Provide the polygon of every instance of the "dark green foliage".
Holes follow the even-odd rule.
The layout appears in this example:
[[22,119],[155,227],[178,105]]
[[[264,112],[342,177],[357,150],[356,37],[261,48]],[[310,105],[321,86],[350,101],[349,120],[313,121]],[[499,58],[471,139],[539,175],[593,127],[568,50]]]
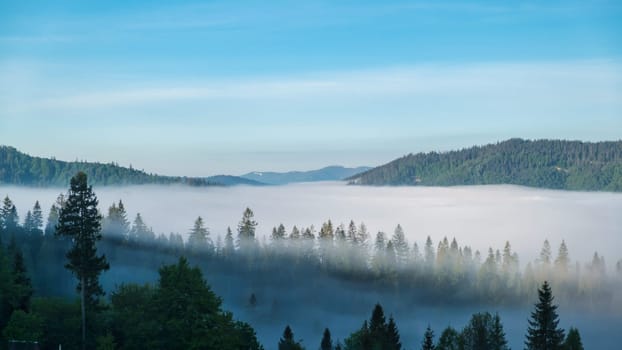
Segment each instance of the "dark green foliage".
[[428,325],[424,334],[424,338],[423,340],[421,349],[424,350],[434,350],[436,349],[434,345],[434,333],[430,327],[429,325]]
[[320,350],[333,350],[333,345],[330,332],[328,328],[327,327],[324,331],[322,339],[320,345]]
[[[43,333],[39,341],[42,345],[42,349],[57,349],[59,344],[62,344],[63,349],[79,349],[81,342],[81,318],[80,314],[81,310],[79,302],[58,298],[34,298],[32,304],[32,313],[39,316],[43,323]],[[97,331],[100,326],[92,316],[89,325],[91,332]]]
[[32,342],[40,340],[43,334],[43,321],[37,314],[27,313],[22,310],[17,310],[12,313],[8,323],[2,333],[4,339],[11,340],[30,341]]
[[87,183],[87,175],[81,172],[72,178],[69,193],[66,204],[60,211],[59,220],[55,234],[68,237],[72,241],[72,246],[67,255],[68,262],[65,267],[74,273],[78,280],[77,291],[85,291],[85,301],[90,305],[96,305],[97,297],[104,294],[99,281],[99,276],[102,271],[109,269],[105,256],[97,256],[96,242],[101,239],[101,216],[97,210],[98,201],[91,187]]
[[498,313],[494,316],[487,312],[474,314],[467,325],[463,330],[460,336],[460,340],[462,345],[462,349],[467,350],[508,350],[506,337]]
[[13,260],[12,268],[13,282],[13,294],[15,295],[14,304],[15,308],[26,312],[30,310],[30,302],[33,292],[33,288],[29,277],[26,268],[23,255],[20,249],[16,247],[13,240],[12,243],[9,247],[9,252],[12,256]]
[[504,142],[443,153],[436,152],[411,154],[350,178],[353,183],[367,185],[415,185],[438,186],[493,184],[510,184],[557,189],[622,191],[622,141],[593,143],[587,142],[555,140],[541,140],[533,141],[518,139],[512,139]]
[[401,350],[401,343],[398,329],[392,316],[387,324],[381,304],[376,304],[372,312],[369,322],[365,321],[360,329],[349,336],[345,341],[345,349],[354,350],[374,350],[378,349],[397,350]]
[[185,258],[180,258],[177,264],[165,266],[160,269],[160,278],[157,287],[132,285],[122,285],[112,296],[113,336],[120,349],[148,348],[153,349],[245,349],[262,349],[256,339],[254,331],[248,324],[233,321],[231,313],[221,311],[221,301],[206,283],[198,267],[191,268]]
[[579,332],[577,328],[571,327],[569,330],[563,345],[563,350],[584,350],[584,349]]
[[400,339],[399,331],[395,322],[392,316],[390,316],[389,321],[387,325],[386,344],[385,349],[392,350],[400,350],[402,347]]
[[452,327],[447,327],[441,334],[439,338],[436,346],[436,350],[457,350],[462,349],[462,342],[460,334]]
[[97,210],[98,201],[91,187],[87,182],[86,173],[80,172],[71,179],[69,192],[66,205],[60,211],[58,224],[56,228],[56,234],[69,238],[73,244],[66,256],[69,262],[64,266],[71,271],[78,280],[77,289],[81,297],[82,319],[82,339],[83,343],[82,348],[86,348],[86,312],[92,310],[97,303],[97,297],[105,294],[99,282],[101,272],[110,269],[105,256],[97,256],[96,242],[101,239],[101,216]]
[[0,146],[0,184],[26,185],[33,186],[66,186],[73,175],[80,171],[86,173],[94,185],[169,184],[184,184],[192,186],[222,186],[238,184],[261,185],[261,183],[235,176],[215,176],[206,178],[174,177],[149,174],[142,170],[137,170],[130,167],[122,167],[115,163],[106,164],[81,161],[67,162],[54,159],[35,157],[23,153],[12,147]]
[[278,350],[305,350],[300,341],[295,341],[293,332],[288,324],[285,329],[282,337],[279,341],[278,346]]
[[527,350],[553,350],[562,349],[562,344],[564,340],[564,333],[563,329],[558,328],[559,319],[557,313],[557,306],[553,304],[553,296],[549,284],[545,281],[542,286],[538,291],[539,302],[535,305],[535,309],[531,314],[525,342]]
[[158,331],[158,320],[153,317],[155,311],[153,305],[155,292],[154,288],[148,285],[142,285],[129,284],[127,285],[121,285],[111,296],[111,301],[113,313],[113,334],[118,343],[121,344],[120,349],[155,348],[157,344],[155,336]]
[[0,232],[6,233],[14,231],[18,226],[19,220],[15,206],[8,196],[4,198],[2,207],[0,209]]

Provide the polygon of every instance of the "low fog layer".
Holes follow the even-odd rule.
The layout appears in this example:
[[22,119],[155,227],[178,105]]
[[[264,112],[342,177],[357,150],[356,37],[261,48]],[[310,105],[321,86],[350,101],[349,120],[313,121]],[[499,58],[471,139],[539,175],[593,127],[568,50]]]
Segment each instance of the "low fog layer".
[[[622,246],[622,194],[610,193],[553,191],[511,186],[477,186],[444,188],[428,187],[370,187],[348,186],[338,182],[320,183],[296,184],[274,187],[248,187],[202,188],[175,186],[94,187],[100,202],[100,209],[104,214],[113,202],[123,199],[130,221],[139,211],[147,224],[157,233],[188,233],[197,216],[202,216],[210,230],[212,239],[223,236],[228,225],[234,230],[245,207],[252,208],[259,225],[257,229],[258,238],[269,235],[273,226],[283,223],[289,232],[294,224],[303,227],[314,225],[318,229],[322,222],[331,219],[333,223],[364,222],[372,236],[378,231],[392,233],[397,223],[401,224],[411,245],[416,242],[422,247],[428,234],[436,243],[446,235],[485,253],[489,246],[501,249],[508,239],[521,258],[521,264],[535,259],[545,238],[549,240],[555,253],[563,238],[566,242],[572,260],[589,261],[595,251],[604,256],[609,266],[622,257],[618,247]],[[64,189],[38,189],[15,187],[0,187],[0,196],[8,195],[16,204],[22,221],[35,200],[39,200],[46,216],[51,204]]]

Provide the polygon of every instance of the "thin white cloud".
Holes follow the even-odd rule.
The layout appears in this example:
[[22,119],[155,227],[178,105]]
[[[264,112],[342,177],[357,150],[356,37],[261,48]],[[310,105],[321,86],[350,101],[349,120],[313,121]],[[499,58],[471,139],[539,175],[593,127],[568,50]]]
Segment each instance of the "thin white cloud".
[[510,99],[532,102],[573,98],[588,103],[609,104],[619,107],[622,94],[622,64],[614,61],[582,61],[578,62],[512,63],[475,64],[471,65],[429,65],[348,72],[328,72],[295,77],[281,77],[241,80],[206,81],[202,83],[163,82],[140,88],[116,89],[78,93],[68,91],[29,102],[27,108],[54,109],[87,109],[120,106],[137,106],[162,102],[173,103],[191,100],[206,102],[220,100],[280,100],[287,99],[320,101],[324,100],[369,98],[376,99],[400,99],[404,101],[414,98],[430,97],[450,99],[470,97],[484,101],[490,98],[499,100]]

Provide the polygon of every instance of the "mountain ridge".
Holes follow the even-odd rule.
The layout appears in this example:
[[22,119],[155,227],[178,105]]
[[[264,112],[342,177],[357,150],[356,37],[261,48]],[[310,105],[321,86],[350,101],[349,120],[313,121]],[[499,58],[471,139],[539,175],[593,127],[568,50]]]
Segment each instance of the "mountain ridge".
[[327,181],[333,181],[342,180],[368,170],[372,168],[370,167],[363,166],[351,168],[337,165],[332,165],[318,169],[306,171],[271,172],[254,171],[239,176],[240,177],[253,180],[272,185],[281,185],[289,183],[304,182]]
[[66,161],[33,156],[18,150],[14,147],[0,145],[0,184],[48,187],[65,187],[69,184],[69,180],[79,171],[84,171],[89,178],[89,183],[97,186],[118,185],[169,184],[179,184],[191,186],[221,186],[244,185],[264,185],[263,183],[230,175],[220,175],[205,177],[168,176],[149,173],[129,167],[123,167],[114,162],[106,163],[79,161]]
[[442,186],[500,184],[507,184],[554,189],[622,192],[622,141],[611,141],[589,142],[545,139],[529,140],[514,138],[505,141],[444,152],[411,153],[365,172],[348,178],[349,184],[384,186],[382,185]]

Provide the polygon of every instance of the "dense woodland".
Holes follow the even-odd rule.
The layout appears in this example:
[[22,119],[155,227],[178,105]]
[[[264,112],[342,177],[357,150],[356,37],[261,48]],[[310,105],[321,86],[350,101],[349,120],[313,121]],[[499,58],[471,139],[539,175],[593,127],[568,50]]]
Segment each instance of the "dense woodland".
[[484,146],[477,146],[456,151],[410,154],[386,164],[350,178],[351,183],[366,185],[415,185],[438,186],[500,184],[509,184],[556,189],[579,190],[622,191],[622,141],[593,143],[589,142],[554,140],[532,140],[512,139],[506,141]]
[[255,181],[234,176],[220,175],[202,178],[192,177],[178,177],[149,174],[144,171],[131,168],[123,167],[115,163],[108,164],[79,161],[68,162],[49,158],[34,157],[7,146],[0,146],[0,184],[39,186],[66,186],[72,176],[81,171],[87,174],[92,185],[130,185],[153,184],[181,184],[193,186],[222,186],[240,184],[257,185],[261,184]]
[[[71,227],[78,221],[71,193],[59,196],[45,218],[37,202],[22,221],[9,197],[5,198],[0,209],[0,293],[2,306],[0,320],[4,347],[7,339],[38,339],[46,350],[62,344],[65,349],[79,348],[80,344],[80,305],[87,304],[86,336],[88,348],[111,349],[257,349],[261,348],[251,325],[235,320],[232,314],[222,309],[222,301],[209,287],[214,284],[228,298],[244,299],[248,307],[271,318],[280,317],[279,305],[289,297],[304,305],[314,305],[337,289],[337,283],[346,283],[362,290],[387,292],[403,307],[423,303],[445,305],[472,304],[485,306],[512,305],[528,308],[538,300],[550,298],[539,312],[555,313],[545,279],[555,291],[556,302],[565,307],[621,312],[622,262],[618,261],[612,274],[607,272],[604,258],[595,253],[592,261],[584,264],[570,260],[570,253],[562,241],[556,251],[545,240],[538,260],[522,266],[510,243],[481,253],[447,238],[435,243],[428,236],[423,244],[408,243],[399,224],[390,235],[380,232],[372,236],[363,224],[334,225],[329,219],[317,230],[313,227],[275,227],[267,240],[260,240],[252,210],[247,208],[237,226],[220,235],[210,232],[201,216],[196,219],[185,240],[180,233],[155,234],[139,213],[130,223],[122,201],[111,204],[102,216],[97,209],[97,198],[91,193],[91,211],[95,236],[89,241],[96,249],[89,252],[100,268],[85,281],[89,297],[76,301],[76,268],[71,259],[75,258],[76,240]],[[461,331],[448,327],[433,341],[433,331],[426,332],[423,344],[399,344],[399,330],[391,317],[386,321],[381,307],[377,304],[370,319],[343,341],[331,341],[329,329],[321,343],[332,345],[322,349],[401,349],[430,348],[445,349],[505,349],[502,324],[498,316],[487,313],[476,314]],[[293,330],[287,326],[279,342],[278,349],[297,349],[303,346],[293,335]],[[578,337],[576,330],[569,330],[566,338],[556,324],[549,330],[557,332],[557,343]],[[100,283],[99,275],[107,266],[118,279]],[[335,312],[348,307],[351,296],[342,296],[335,305]],[[538,327],[537,310],[529,329]],[[263,344],[268,350],[275,347],[271,344]]]

